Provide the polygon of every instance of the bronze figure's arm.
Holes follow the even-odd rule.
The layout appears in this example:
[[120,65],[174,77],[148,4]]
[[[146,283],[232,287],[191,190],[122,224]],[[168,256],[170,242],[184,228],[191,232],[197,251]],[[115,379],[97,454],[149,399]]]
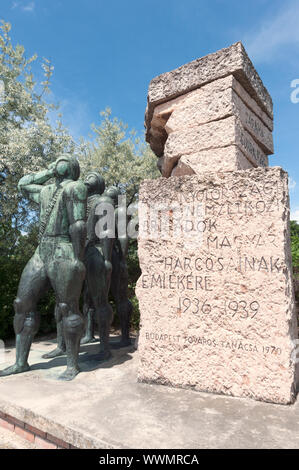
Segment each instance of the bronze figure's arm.
[[[115,212],[115,223],[118,230],[117,229],[118,239],[119,245],[121,249],[121,259],[124,263],[125,261],[127,256],[128,248],[129,241],[127,231],[127,225],[128,219],[126,209],[126,207],[118,207]],[[119,227],[119,219],[121,219],[122,217],[121,227]],[[121,228],[121,230],[118,229]]]
[[18,190],[22,192],[26,197],[34,202],[39,203],[40,201],[40,193],[42,189],[44,183],[51,179],[54,175],[54,166],[52,163],[47,170],[43,170],[37,173],[31,174],[26,175],[21,178],[18,184]]
[[68,212],[70,224],[69,231],[75,254],[76,258],[82,261],[84,257],[85,244],[87,232],[86,227],[86,211],[87,191],[86,187],[83,183],[78,181],[73,186],[72,196],[68,202]]

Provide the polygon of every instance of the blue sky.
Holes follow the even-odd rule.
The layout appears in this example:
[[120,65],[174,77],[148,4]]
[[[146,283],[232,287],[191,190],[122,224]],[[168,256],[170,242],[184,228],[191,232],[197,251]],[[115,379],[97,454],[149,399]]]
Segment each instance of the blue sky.
[[0,0],[0,17],[12,23],[12,36],[14,41],[24,45],[28,56],[36,52],[40,58],[45,57],[51,60],[55,68],[52,84],[52,100],[60,102],[65,122],[74,136],[87,136],[92,122],[99,123],[99,112],[109,106],[114,114],[142,133],[148,84],[153,77],[197,58],[241,40],[273,99],[275,124],[274,137],[275,154],[270,159],[270,165],[279,165],[288,171],[291,179],[290,187],[292,218],[299,220],[299,163],[298,159],[299,113],[299,103],[291,102],[291,82],[299,77],[299,0],[285,0],[150,0]]

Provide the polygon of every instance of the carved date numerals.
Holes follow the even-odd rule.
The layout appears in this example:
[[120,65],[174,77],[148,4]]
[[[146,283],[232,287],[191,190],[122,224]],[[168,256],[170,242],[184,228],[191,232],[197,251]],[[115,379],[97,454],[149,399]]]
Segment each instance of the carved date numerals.
[[179,297],[178,307],[176,309],[179,316],[183,314],[191,309],[191,313],[195,315],[216,313],[227,314],[233,317],[237,316],[242,319],[246,319],[248,318],[252,319],[258,314],[260,307],[259,303],[256,301],[248,302],[243,300],[239,301],[233,301],[235,300],[227,301],[225,300],[222,306],[210,304],[207,299],[203,300],[197,298]]
[[260,306],[258,302],[254,301],[250,303],[247,302],[242,300],[243,301],[229,301],[227,304],[225,301],[225,313],[230,313],[232,317],[236,317],[234,316],[239,314],[240,318],[249,318],[249,316],[252,320],[257,314],[259,310]]
[[266,354],[270,354],[281,355],[282,351],[281,348],[273,346],[263,346],[263,353]]

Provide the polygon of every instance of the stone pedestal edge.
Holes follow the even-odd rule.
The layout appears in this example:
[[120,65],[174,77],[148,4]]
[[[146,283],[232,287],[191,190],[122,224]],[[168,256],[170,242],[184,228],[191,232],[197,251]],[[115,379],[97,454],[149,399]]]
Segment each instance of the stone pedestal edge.
[[59,439],[52,435],[26,423],[12,416],[7,414],[0,411],[0,426],[3,428],[13,432],[22,438],[30,442],[35,444],[37,448],[46,449],[76,449],[79,448],[68,443],[61,439]]
[[37,448],[44,449],[109,449],[118,448],[120,447],[100,440],[96,440],[84,433],[81,433],[75,430],[52,421],[40,415],[37,415],[30,410],[20,407],[15,407],[8,403],[0,402],[0,427],[15,433],[20,437],[34,444]]

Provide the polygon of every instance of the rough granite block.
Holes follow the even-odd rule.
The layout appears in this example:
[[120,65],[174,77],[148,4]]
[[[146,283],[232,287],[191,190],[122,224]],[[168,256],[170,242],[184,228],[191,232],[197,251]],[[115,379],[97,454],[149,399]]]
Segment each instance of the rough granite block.
[[[273,138],[272,133],[257,115],[251,111],[232,88],[231,86],[223,87],[223,80],[228,85],[231,80],[221,79],[212,83],[213,87],[208,85],[192,92],[177,99],[178,100],[182,99],[181,105],[177,102],[169,118],[165,124],[165,129],[168,135],[173,132],[189,127],[193,127],[213,121],[219,120],[233,115],[239,118],[243,126],[257,142],[267,155],[273,154]],[[155,113],[160,109],[157,106]],[[169,102],[169,107],[171,106],[171,102]]]
[[200,177],[191,176],[143,181],[139,195],[139,227],[138,253],[142,272],[136,288],[141,314],[141,327],[139,341],[140,364],[138,373],[139,381],[191,388],[198,391],[212,392],[283,404],[294,402],[296,380],[298,376],[296,362],[297,320],[295,311],[292,275],[287,174],[279,167],[259,168],[233,172],[205,173]]
[[200,176],[204,172],[209,172],[221,169],[223,171],[232,171],[248,169],[253,167],[253,165],[239,149],[236,145],[231,145],[231,146],[220,148],[201,151],[193,154],[181,156],[177,164],[172,171],[171,176],[180,176],[196,174]]
[[155,107],[160,104],[187,93],[217,79],[232,75],[237,79],[250,96],[272,120],[273,118],[273,106],[271,97],[262,82],[246,52],[241,42],[237,42],[229,47],[195,60],[174,70],[155,77],[150,83],[148,93],[148,104],[145,117],[146,138],[150,143],[150,133],[151,123]]
[[[254,166],[268,166],[268,157],[251,136],[243,127],[239,119],[234,116],[224,119],[215,121],[195,127],[182,129],[171,133],[167,139],[164,150],[164,155],[160,163],[161,172],[163,177],[169,177],[174,167],[182,155],[193,154],[202,150],[213,149],[236,145]],[[222,169],[222,165],[217,168],[213,168],[213,171],[218,171]]]
[[256,103],[249,96],[243,88],[231,74],[230,76],[216,80],[200,88],[179,97],[157,106],[154,111],[151,127],[149,132],[151,147],[158,157],[163,155],[166,141],[170,133],[187,127],[191,127],[222,119],[234,115],[239,118],[244,128],[248,131],[261,147],[266,154],[274,154],[272,130],[274,128],[268,124],[273,121],[265,119],[266,115]]

